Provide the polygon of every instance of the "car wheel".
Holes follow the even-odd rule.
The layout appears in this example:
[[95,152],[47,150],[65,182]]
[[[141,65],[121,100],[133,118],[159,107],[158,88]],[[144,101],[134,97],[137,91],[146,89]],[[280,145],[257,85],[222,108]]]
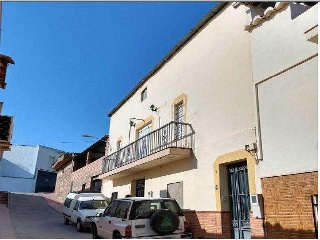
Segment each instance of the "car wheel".
[[113,239],[122,239],[122,237],[120,233],[118,232],[114,232],[113,235]]
[[69,225],[69,221],[70,222],[68,218],[66,217],[64,217],[64,223],[65,225]]
[[83,227],[80,220],[77,220],[76,226],[76,230],[79,232],[82,232],[83,231]]
[[92,238],[95,239],[100,239],[100,236],[98,235],[97,228],[95,224],[92,224],[91,230],[92,234]]

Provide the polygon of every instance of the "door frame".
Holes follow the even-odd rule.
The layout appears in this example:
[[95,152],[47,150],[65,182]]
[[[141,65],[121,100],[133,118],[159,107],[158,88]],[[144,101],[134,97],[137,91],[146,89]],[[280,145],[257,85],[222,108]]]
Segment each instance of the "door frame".
[[[227,165],[228,175],[229,197],[230,208],[231,226],[231,231],[234,239],[245,239],[251,238],[250,212],[251,207],[250,204],[250,198],[249,185],[247,165],[247,161],[243,161]],[[244,209],[246,211],[241,211]]]
[[[223,212],[230,212],[230,208],[228,196],[229,191],[228,186],[227,165],[239,162],[247,161],[249,188],[249,194],[257,194],[256,185],[257,183],[262,184],[256,181],[256,162],[254,157],[248,152],[244,149],[232,152],[221,155],[216,159],[213,165],[214,175],[214,187],[216,202],[216,211]],[[230,229],[229,226],[221,226],[221,228],[226,228]],[[231,225],[231,218],[230,220],[230,227]]]

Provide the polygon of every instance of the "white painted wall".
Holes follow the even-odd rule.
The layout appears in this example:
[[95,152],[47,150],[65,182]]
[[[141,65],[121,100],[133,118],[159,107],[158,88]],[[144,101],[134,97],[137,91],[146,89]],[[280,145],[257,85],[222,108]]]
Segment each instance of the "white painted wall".
[[38,169],[49,171],[53,171],[51,168],[52,163],[63,153],[62,151],[42,146],[34,146],[16,145],[11,146],[11,151],[4,152],[3,157],[0,161],[0,178],[1,176],[0,190],[6,191],[27,192],[34,192],[34,190],[36,179],[36,174]]
[[[116,142],[119,137],[124,137],[124,146],[128,144],[129,119],[132,117],[144,119],[153,114],[154,119],[153,130],[173,120],[172,105],[175,99],[182,93],[187,94],[186,122],[191,123],[195,131],[195,159],[193,159],[193,167],[178,173],[168,171],[161,174],[159,169],[154,169],[140,175],[151,179],[146,182],[146,192],[152,190],[157,193],[168,183],[183,181],[185,190],[184,208],[199,210],[215,210],[214,179],[213,164],[218,156],[244,148],[244,145],[255,141],[254,130],[254,110],[252,84],[252,76],[250,46],[250,34],[243,30],[246,22],[245,6],[241,6],[236,9],[229,7],[220,13],[195,37],[151,78],[111,117],[110,126],[110,143],[113,151],[116,151]],[[128,192],[131,183],[115,184],[112,190],[104,179],[103,191],[109,198],[112,191],[119,191],[119,197],[124,197]],[[146,87],[148,88],[148,98],[141,103],[140,98],[141,91]],[[158,115],[150,111],[151,104],[159,107],[160,125]],[[170,166],[174,168],[179,168],[182,162]],[[131,131],[131,143],[134,139],[135,132]],[[201,199],[201,204],[197,204],[197,199]],[[132,180],[138,176],[131,176]]]
[[318,45],[311,42],[307,41],[304,32],[317,24],[318,8],[317,4],[299,16],[291,20],[291,4],[285,10],[275,15],[272,19],[265,22],[259,27],[254,29],[251,34],[252,38],[252,51],[253,73],[253,78],[256,83],[285,69],[286,69],[318,52]]
[[37,160],[36,168],[41,170],[50,171],[55,171],[50,167],[54,164],[52,163],[55,163],[59,156],[63,154],[63,151],[58,150],[43,146],[39,146],[39,150]]
[[33,178],[35,173],[36,166],[39,147],[37,146],[30,146],[16,145],[11,146],[11,151],[5,151],[2,158],[0,162],[0,176],[18,177],[25,178]]
[[[318,9],[317,5],[311,8],[297,17],[292,19],[292,2],[290,5],[282,11],[277,13],[274,17],[253,30],[251,34],[253,70],[253,79],[258,89],[263,159],[259,165],[260,177],[267,177],[312,171],[318,171],[317,155],[318,109],[317,101],[318,93],[318,56],[299,65],[298,64],[318,53],[318,45],[307,40],[304,32],[317,24]],[[286,71],[275,77],[266,79],[285,70]]]
[[0,191],[17,192],[34,192],[34,179],[32,178],[20,178],[4,177],[0,177]]

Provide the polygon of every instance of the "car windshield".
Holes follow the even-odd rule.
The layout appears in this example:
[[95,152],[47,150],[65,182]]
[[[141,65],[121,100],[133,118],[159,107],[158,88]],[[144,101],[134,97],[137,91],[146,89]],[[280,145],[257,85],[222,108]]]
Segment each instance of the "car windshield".
[[132,214],[129,219],[141,219],[150,218],[153,213],[157,210],[162,209],[168,209],[172,211],[178,215],[179,216],[183,216],[182,210],[181,210],[179,206],[175,200],[167,199],[159,199],[155,200],[148,200],[138,201],[134,203],[133,208]]
[[101,209],[106,208],[106,201],[104,200],[90,200],[86,201],[81,201],[80,203],[80,207],[78,208],[83,209]]

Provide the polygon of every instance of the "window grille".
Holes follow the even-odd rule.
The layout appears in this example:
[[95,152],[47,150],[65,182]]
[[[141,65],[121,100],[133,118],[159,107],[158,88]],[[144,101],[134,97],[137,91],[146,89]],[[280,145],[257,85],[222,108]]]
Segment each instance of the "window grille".
[[[184,121],[184,105],[183,101],[182,101],[175,105],[174,114],[174,121],[176,122],[183,123]],[[176,127],[176,138],[178,139],[182,138],[183,134],[184,134],[183,127],[181,124],[178,124]]]

